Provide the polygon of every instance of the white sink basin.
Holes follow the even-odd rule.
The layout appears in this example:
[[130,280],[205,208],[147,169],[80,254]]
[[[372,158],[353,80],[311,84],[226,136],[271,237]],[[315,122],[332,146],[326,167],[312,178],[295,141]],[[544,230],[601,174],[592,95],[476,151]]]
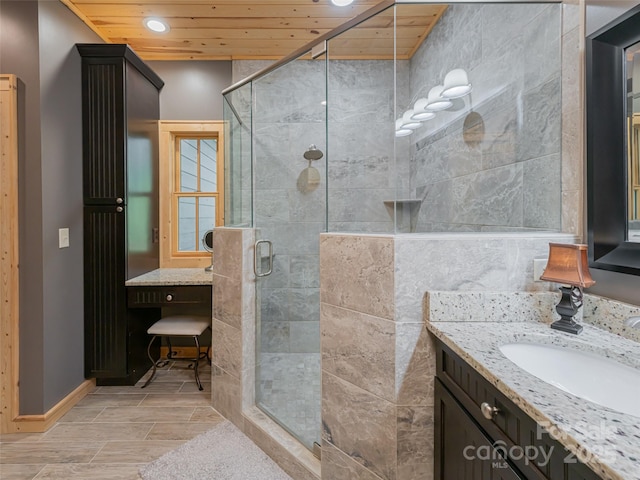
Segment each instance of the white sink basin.
[[562,347],[538,344],[514,343],[498,347],[505,356],[521,368],[542,380],[566,392],[622,413],[640,417],[640,370],[628,366],[598,355]]

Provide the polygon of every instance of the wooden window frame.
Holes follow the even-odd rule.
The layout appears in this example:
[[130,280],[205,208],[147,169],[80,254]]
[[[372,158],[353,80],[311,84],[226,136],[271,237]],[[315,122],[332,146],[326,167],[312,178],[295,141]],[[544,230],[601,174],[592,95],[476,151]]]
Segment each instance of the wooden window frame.
[[[211,254],[205,251],[199,252],[179,252],[177,246],[177,222],[175,222],[178,206],[178,200],[181,196],[196,197],[216,197],[216,226],[224,225],[224,140],[223,121],[159,121],[159,148],[160,168],[159,172],[160,246],[160,268],[190,268],[205,267],[211,264]],[[217,141],[217,194],[212,195],[198,192],[176,193],[176,187],[180,182],[179,161],[176,154],[179,150],[178,139],[187,138],[208,138],[215,137]]]

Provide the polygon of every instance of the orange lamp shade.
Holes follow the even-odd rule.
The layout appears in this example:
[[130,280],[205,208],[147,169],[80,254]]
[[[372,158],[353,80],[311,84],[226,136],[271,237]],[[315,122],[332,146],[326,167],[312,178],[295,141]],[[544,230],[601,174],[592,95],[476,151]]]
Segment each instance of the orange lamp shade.
[[588,288],[596,283],[591,277],[588,266],[587,253],[587,245],[579,244],[569,244],[549,243],[549,257],[547,265],[540,279],[553,282],[580,287]]

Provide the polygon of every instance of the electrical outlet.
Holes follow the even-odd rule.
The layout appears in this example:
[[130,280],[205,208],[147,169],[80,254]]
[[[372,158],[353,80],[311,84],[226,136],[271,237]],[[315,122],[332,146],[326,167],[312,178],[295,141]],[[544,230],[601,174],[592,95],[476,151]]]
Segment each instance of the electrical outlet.
[[59,248],[68,248],[69,246],[69,228],[60,228],[59,231]]
[[534,282],[543,281],[539,278],[543,273],[546,267],[548,260],[548,258],[543,258],[541,259],[534,259],[533,262],[533,276]]

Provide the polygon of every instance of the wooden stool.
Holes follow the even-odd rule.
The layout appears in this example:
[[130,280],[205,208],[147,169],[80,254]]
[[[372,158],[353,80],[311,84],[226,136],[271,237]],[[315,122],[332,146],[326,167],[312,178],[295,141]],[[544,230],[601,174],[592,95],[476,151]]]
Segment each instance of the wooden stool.
[[[198,368],[199,361],[203,358],[209,359],[210,346],[205,353],[200,353],[200,346],[199,337],[205,330],[211,326],[211,319],[205,316],[187,315],[173,315],[162,318],[153,324],[147,331],[148,335],[153,335],[149,343],[147,351],[149,359],[152,361],[153,367],[152,373],[141,388],[145,388],[150,383],[154,377],[158,366],[163,367],[171,360],[181,360],[193,362],[196,383],[200,391],[203,390],[199,377]],[[193,358],[177,357],[173,356],[170,337],[193,337],[196,346],[197,356]],[[151,347],[156,337],[166,337],[169,345],[169,351],[165,360],[160,359],[154,360],[151,355]]]

